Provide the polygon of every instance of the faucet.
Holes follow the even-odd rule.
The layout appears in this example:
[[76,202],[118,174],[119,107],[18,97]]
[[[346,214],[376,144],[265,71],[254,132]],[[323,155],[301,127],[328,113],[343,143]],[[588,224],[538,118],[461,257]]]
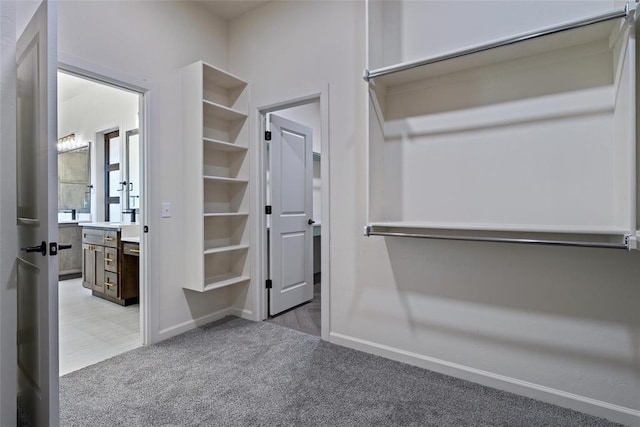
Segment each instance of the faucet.
[[136,221],[136,209],[127,209],[129,210],[125,210],[121,213],[126,214],[130,214],[130,222],[135,223]]
[[66,213],[71,213],[71,220],[76,220],[76,213],[78,211],[74,208],[72,209],[62,210],[59,212]]

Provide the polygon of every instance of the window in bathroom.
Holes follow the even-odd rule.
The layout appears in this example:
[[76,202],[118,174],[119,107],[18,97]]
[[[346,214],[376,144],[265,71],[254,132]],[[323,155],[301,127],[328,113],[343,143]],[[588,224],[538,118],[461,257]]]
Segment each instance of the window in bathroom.
[[120,141],[119,130],[104,134],[105,142],[104,146],[105,150],[104,160],[105,158],[105,175],[104,179],[105,185],[105,221],[110,222],[119,222],[121,219],[121,193],[126,184],[120,180],[121,175],[120,168]]

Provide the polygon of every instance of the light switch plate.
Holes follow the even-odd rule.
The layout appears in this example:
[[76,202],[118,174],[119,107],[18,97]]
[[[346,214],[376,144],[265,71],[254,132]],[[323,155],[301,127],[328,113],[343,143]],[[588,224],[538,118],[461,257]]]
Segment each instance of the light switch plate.
[[166,218],[171,217],[171,203],[169,202],[162,202],[162,206],[161,217]]

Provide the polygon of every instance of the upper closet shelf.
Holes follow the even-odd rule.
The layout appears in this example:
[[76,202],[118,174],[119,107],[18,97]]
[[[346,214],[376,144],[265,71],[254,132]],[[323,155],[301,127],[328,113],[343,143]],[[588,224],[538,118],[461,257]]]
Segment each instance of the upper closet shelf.
[[217,68],[209,64],[203,62],[203,74],[204,86],[218,86],[227,89],[242,89],[247,86],[247,82],[232,74]]
[[403,84],[453,72],[460,71],[561,49],[602,40],[608,41],[610,45],[614,44],[619,30],[623,27],[622,18],[630,18],[636,10],[632,10],[628,3],[624,9],[543,29],[537,31],[518,35],[500,40],[414,61],[401,63],[372,70],[364,70],[363,77],[365,81],[379,83],[388,86]]

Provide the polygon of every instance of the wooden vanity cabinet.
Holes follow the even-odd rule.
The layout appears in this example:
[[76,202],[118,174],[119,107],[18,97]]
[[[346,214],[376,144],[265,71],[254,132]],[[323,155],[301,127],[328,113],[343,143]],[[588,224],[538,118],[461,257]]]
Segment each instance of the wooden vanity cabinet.
[[100,272],[104,272],[104,247],[93,244],[83,243],[83,260],[82,264],[83,276],[83,286],[93,291],[102,292],[104,291],[104,275]]
[[123,242],[122,249],[122,258],[121,291],[121,297],[125,299],[138,296],[139,292],[139,243],[131,242]]
[[58,226],[59,235],[58,239],[59,245],[65,244],[72,246],[67,249],[59,249],[58,256],[59,280],[63,280],[81,277],[82,273],[82,227],[75,223],[60,223]]
[[124,306],[137,303],[139,291],[138,278],[132,284],[131,279],[123,282],[123,244],[121,240],[120,231],[111,229],[83,227],[83,270],[83,286],[92,290],[93,295]]

